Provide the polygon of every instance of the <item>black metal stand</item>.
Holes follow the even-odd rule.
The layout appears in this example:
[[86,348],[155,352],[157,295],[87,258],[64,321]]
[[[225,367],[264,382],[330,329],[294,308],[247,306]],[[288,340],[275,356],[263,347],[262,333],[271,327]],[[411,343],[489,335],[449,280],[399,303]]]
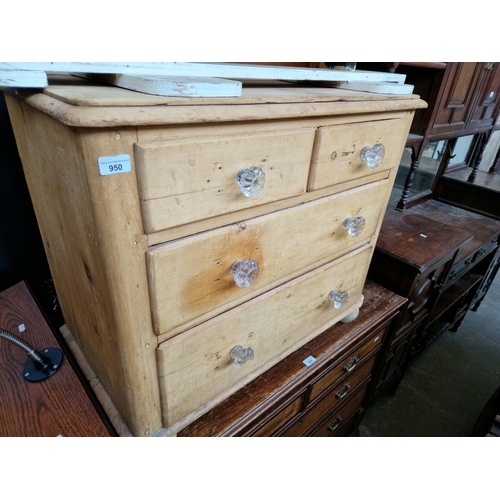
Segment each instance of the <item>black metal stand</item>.
[[63,359],[63,355],[61,350],[57,348],[49,348],[45,349],[41,352],[37,350],[21,338],[12,333],[0,328],[0,337],[5,339],[13,343],[25,351],[29,358],[24,368],[24,379],[30,382],[40,382],[50,377],[58,370],[62,363]]

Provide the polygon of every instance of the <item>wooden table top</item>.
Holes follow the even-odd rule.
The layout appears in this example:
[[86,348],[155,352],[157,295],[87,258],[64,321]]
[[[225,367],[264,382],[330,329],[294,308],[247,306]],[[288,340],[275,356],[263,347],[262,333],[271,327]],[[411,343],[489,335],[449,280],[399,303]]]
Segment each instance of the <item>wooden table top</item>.
[[421,273],[458,249],[473,239],[473,233],[455,225],[451,221],[447,224],[427,216],[413,208],[403,212],[392,210],[387,210],[377,243],[377,251],[396,257],[406,264]]
[[[116,435],[110,424],[103,421],[91,398],[91,393],[87,392],[75,371],[68,355],[63,349],[64,357],[60,369],[49,378],[40,382],[29,382],[24,379],[24,367],[29,358],[23,349],[4,338],[0,338],[0,437],[107,437]],[[39,351],[52,347],[61,348],[54,334],[32,296],[25,283],[20,283],[0,293],[0,327],[21,338]]]

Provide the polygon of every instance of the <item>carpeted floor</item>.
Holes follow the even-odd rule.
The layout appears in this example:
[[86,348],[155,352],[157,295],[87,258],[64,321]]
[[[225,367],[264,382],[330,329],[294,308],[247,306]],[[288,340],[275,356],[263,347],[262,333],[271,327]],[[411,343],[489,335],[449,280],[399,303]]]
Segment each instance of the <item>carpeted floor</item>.
[[360,437],[456,437],[471,436],[479,415],[490,398],[500,385],[500,274],[499,272],[477,312],[469,311],[457,332],[447,331],[424,352],[407,371],[394,396],[381,396],[366,411],[360,429]]

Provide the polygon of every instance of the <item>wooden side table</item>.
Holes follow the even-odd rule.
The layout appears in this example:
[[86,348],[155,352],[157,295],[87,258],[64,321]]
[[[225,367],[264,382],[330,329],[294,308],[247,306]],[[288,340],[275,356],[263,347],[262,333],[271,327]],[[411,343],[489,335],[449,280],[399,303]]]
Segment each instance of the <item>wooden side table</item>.
[[[0,338],[0,391],[2,403],[0,405],[0,437],[108,437],[117,435],[93,397],[93,393],[87,391],[77,373],[78,368],[73,366],[71,358],[61,345],[63,352],[62,366],[50,377],[40,382],[26,381],[24,368],[28,359],[23,349],[4,338]],[[46,321],[25,283],[21,282],[0,293],[0,327],[20,338],[41,352],[46,348],[60,348],[52,330]]]

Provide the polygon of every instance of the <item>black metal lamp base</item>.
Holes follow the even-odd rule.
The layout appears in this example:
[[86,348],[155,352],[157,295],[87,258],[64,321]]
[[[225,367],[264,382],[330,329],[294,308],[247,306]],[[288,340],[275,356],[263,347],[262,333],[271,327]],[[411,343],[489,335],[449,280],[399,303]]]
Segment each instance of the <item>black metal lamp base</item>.
[[62,363],[63,357],[61,350],[54,348],[47,348],[41,352],[44,364],[29,359],[24,368],[24,379],[31,382],[40,382],[50,377],[58,370]]

